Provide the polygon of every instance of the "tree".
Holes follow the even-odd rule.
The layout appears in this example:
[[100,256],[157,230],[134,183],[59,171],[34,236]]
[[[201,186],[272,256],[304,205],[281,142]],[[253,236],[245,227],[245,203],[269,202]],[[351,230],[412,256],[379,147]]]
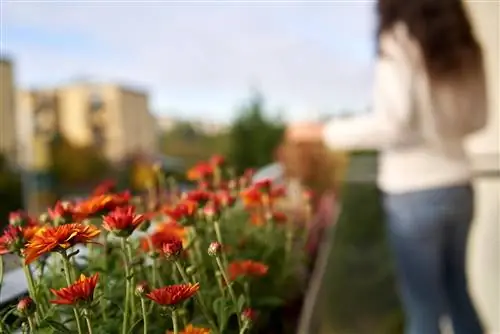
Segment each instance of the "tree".
[[274,160],[274,154],[276,149],[281,142],[284,130],[284,124],[280,119],[272,120],[265,117],[265,106],[263,98],[259,94],[255,94],[250,100],[248,104],[243,107],[239,115],[232,125],[229,136],[230,143],[228,157],[237,172],[241,172],[247,168],[258,168],[270,163]]
[[107,173],[110,169],[107,161],[97,148],[90,146],[82,146],[74,145],[62,136],[57,136],[51,144],[52,164],[51,172],[59,189],[71,188],[83,186],[87,185],[92,182],[103,178],[103,174]]
[[10,169],[6,160],[1,154],[0,157],[0,232],[3,226],[7,221],[8,213],[20,209],[22,206],[22,192],[21,179],[19,174]]

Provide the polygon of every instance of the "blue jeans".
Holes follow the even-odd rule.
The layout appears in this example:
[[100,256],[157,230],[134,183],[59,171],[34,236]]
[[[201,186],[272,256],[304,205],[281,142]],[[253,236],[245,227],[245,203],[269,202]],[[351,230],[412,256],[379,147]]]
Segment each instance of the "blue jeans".
[[388,222],[389,241],[393,250],[396,263],[396,269],[403,305],[407,318],[406,334],[440,334],[439,323],[443,315],[450,315],[455,334],[482,334],[483,330],[477,313],[469,295],[466,273],[466,247],[473,214],[473,190],[471,186],[465,185],[398,194],[384,194],[384,204]]

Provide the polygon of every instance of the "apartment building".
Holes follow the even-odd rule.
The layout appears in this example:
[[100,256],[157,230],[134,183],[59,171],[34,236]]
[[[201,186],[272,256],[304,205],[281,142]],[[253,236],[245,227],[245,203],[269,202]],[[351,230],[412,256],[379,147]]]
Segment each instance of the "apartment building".
[[157,154],[157,128],[154,116],[148,111],[148,98],[147,94],[139,90],[112,84],[94,84],[83,83],[59,87],[48,90],[41,90],[19,91],[18,96],[19,112],[22,116],[24,137],[24,145],[32,149],[26,154],[36,158],[28,164],[43,168],[47,161],[44,146],[58,132],[73,144],[85,146],[92,145],[101,150],[104,155],[112,162],[119,162],[128,155],[139,152],[148,155]]
[[15,157],[17,151],[16,144],[16,130],[15,95],[13,67],[12,62],[7,59],[0,59],[0,154],[3,154],[11,158]]

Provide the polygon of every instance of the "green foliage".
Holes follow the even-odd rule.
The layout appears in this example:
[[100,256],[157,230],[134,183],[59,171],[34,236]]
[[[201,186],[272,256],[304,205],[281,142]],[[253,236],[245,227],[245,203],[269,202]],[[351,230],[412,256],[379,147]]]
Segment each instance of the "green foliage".
[[71,143],[61,135],[53,140],[51,146],[52,162],[51,171],[57,184],[61,186],[70,187],[80,186],[99,179],[109,171],[109,165],[107,161],[96,147],[88,146],[78,146]]
[[170,131],[163,134],[161,140],[161,150],[163,154],[182,159],[188,167],[192,166],[200,161],[206,160],[214,154],[225,154],[228,149],[228,136],[224,133],[209,135],[196,130],[190,122],[180,122]]
[[282,140],[284,130],[284,126],[282,122],[278,120],[270,120],[265,117],[265,105],[263,100],[259,95],[255,95],[250,101],[241,111],[240,114],[233,124],[231,129],[229,138],[230,142],[228,157],[237,172],[241,172],[247,168],[256,168],[265,166],[274,160],[274,154],[275,150]]
[[[395,334],[401,333],[402,314],[396,292],[396,287],[392,260],[386,240],[384,218],[379,190],[374,182],[345,183],[342,198],[342,209],[341,216],[332,238],[333,242],[327,273],[326,282],[336,282],[328,286],[328,298],[325,316],[328,320],[331,329],[338,333]],[[366,160],[357,160],[356,157],[375,156],[370,152],[361,152],[351,156],[351,169],[358,167],[354,165],[358,162],[366,163]]]
[[2,228],[4,223],[7,219],[9,212],[17,210],[22,207],[22,192],[21,179],[20,175],[11,169],[9,167],[4,157],[0,154],[0,231]]

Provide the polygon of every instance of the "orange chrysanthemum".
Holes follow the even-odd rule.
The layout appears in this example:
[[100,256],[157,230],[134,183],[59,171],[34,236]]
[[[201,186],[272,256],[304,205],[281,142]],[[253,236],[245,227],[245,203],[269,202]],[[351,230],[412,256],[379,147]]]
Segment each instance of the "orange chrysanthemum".
[[119,236],[126,237],[130,235],[139,225],[145,221],[145,216],[135,213],[135,208],[131,206],[126,207],[119,207],[114,210],[103,217],[103,227],[107,230],[114,233]]
[[245,260],[241,261],[235,261],[231,262],[228,266],[228,271],[230,278],[230,280],[234,280],[241,276],[251,276],[258,277],[266,275],[268,271],[268,266],[262,263],[250,260]]
[[185,284],[171,285],[156,289],[145,295],[150,299],[156,303],[163,306],[174,306],[190,298],[194,295],[199,291],[199,282],[194,284]]
[[24,249],[25,263],[28,264],[32,262],[41,256],[47,253],[67,249],[79,243],[88,243],[100,233],[100,230],[96,227],[92,225],[85,225],[78,223],[73,223],[64,225],[47,227],[39,231],[33,236]]
[[112,180],[105,180],[95,187],[92,193],[93,196],[98,196],[111,193],[113,192],[116,186],[116,183]]
[[[189,324],[179,333],[182,334],[210,334],[210,329],[198,327],[194,327],[193,325]],[[167,331],[167,334],[172,334],[175,332],[171,331]]]
[[205,162],[201,162],[194,166],[188,170],[187,175],[188,180],[195,181],[202,180],[206,178],[211,176],[213,173],[213,168],[211,164]]
[[[174,222],[170,222],[157,225],[155,231],[148,237],[144,237],[141,241],[141,247],[146,253],[152,250],[161,251],[164,243],[169,242],[172,240],[181,239],[184,244],[185,240],[186,230],[180,225]],[[151,244],[153,249],[151,249],[150,244]]]
[[129,203],[131,196],[129,192],[126,192],[118,194],[105,194],[97,196],[92,197],[75,205],[74,211],[76,218],[80,220],[91,217],[104,214],[115,209],[115,208],[127,205]]
[[93,296],[95,288],[97,284],[98,277],[98,273],[97,273],[90,277],[86,277],[82,274],[76,282],[69,286],[58,290],[50,289],[53,294],[57,297],[57,299],[49,301],[54,304],[67,305],[75,305],[81,303],[87,304],[93,302]]

